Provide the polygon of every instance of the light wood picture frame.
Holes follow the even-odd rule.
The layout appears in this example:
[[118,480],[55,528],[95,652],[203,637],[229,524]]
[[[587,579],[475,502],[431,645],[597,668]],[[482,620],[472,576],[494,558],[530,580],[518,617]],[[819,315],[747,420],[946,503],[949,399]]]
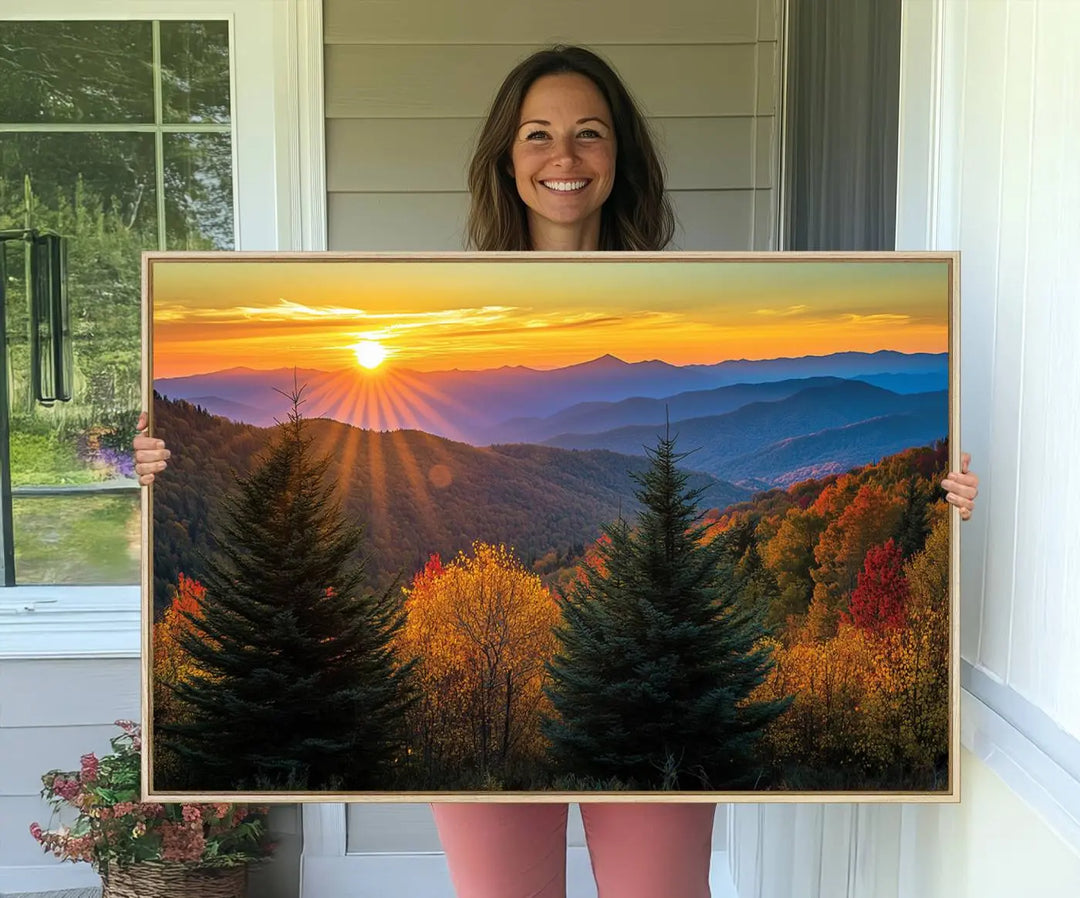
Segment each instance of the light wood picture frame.
[[945,502],[939,479],[959,466],[959,255],[955,253],[228,253],[144,253],[144,394],[152,435],[165,439],[173,458],[143,495],[143,794],[149,800],[259,801],[959,801],[958,512]]

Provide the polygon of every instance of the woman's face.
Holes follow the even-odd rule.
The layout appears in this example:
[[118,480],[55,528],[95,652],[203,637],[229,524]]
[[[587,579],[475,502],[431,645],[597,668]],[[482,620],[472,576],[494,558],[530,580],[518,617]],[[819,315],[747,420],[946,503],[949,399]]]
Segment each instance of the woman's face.
[[[580,243],[598,243],[601,208],[611,193],[615,175],[616,141],[611,113],[601,92],[588,77],[572,73],[543,76],[536,80],[525,95],[519,114],[519,124],[511,149],[512,172],[520,198],[527,207],[530,234],[535,249],[556,241],[560,246],[551,248],[596,249]],[[567,240],[580,245],[566,247]]]

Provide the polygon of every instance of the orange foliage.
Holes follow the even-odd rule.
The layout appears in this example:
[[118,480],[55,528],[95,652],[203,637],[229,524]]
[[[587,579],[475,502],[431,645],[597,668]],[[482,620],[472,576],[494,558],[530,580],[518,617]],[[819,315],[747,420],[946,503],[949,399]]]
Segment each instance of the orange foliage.
[[[185,710],[171,688],[181,682],[206,675],[196,668],[180,641],[183,633],[193,633],[205,639],[205,635],[192,620],[185,616],[185,612],[198,618],[207,591],[202,584],[180,572],[172,601],[161,619],[152,626],[152,686],[154,719],[159,722],[176,722],[186,718]],[[158,770],[166,769],[175,762],[163,748],[156,751]]]
[[417,657],[422,698],[410,717],[415,751],[430,770],[473,768],[482,774],[500,776],[517,764],[538,758],[544,747],[539,728],[541,714],[549,705],[542,691],[546,663],[556,650],[553,629],[559,618],[558,606],[537,575],[523,567],[509,548],[476,542],[469,557],[462,553],[447,566],[434,556],[404,592],[407,621],[397,641],[402,657]]
[[811,573],[815,582],[814,596],[836,613],[840,610],[857,584],[857,576],[864,563],[867,551],[873,546],[885,543],[897,529],[905,506],[901,497],[889,494],[883,487],[866,484],[859,487],[853,498],[824,530],[813,552],[819,566]]
[[192,632],[202,635],[200,629],[184,614],[190,614],[198,618],[206,592],[205,587],[198,581],[188,577],[181,571],[171,605],[167,608],[161,620],[153,625],[153,666],[155,681],[177,682],[182,676],[185,665],[190,663],[179,641],[181,633]]
[[810,769],[872,772],[914,777],[913,783],[930,781],[947,750],[949,629],[948,606],[948,517],[941,502],[932,509],[932,530],[924,549],[894,573],[909,587],[904,625],[888,627],[861,627],[842,619],[834,630],[825,625],[830,612],[816,597],[802,626],[789,632],[787,640],[776,640],[772,646],[777,663],[768,680],[753,694],[753,700],[768,700],[794,693],[795,703],[771,726],[766,739],[772,757]]

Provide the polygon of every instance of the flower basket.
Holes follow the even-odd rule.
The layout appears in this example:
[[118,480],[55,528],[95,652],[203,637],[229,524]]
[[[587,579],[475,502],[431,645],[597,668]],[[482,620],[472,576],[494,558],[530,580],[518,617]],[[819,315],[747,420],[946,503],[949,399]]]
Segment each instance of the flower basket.
[[54,810],[54,822],[61,813],[72,822],[47,830],[38,823],[30,824],[30,833],[45,851],[62,860],[88,863],[102,876],[103,898],[244,898],[249,865],[270,857],[274,848],[266,828],[267,808],[224,802],[202,803],[165,803],[141,801],[140,775],[141,727],[130,721],[117,721],[123,733],[111,740],[114,752],[99,758],[92,754],[82,756],[80,771],[52,770],[42,776],[42,795]]
[[243,865],[220,868],[209,868],[174,862],[144,861],[123,869],[115,868],[102,875],[102,898],[244,898],[246,888],[248,867]]

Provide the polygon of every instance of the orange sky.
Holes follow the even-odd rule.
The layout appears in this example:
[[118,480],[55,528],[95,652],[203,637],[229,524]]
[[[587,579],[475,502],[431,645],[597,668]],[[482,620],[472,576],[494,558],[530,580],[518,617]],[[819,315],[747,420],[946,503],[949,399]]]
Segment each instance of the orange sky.
[[577,363],[608,353],[630,362],[658,358],[675,364],[712,363],[728,359],[815,355],[851,350],[948,351],[948,284],[946,263],[938,261],[778,261],[757,262],[668,260],[651,262],[524,260],[515,261],[349,260],[256,261],[224,253],[215,260],[161,259],[152,262],[153,373],[160,378],[245,366],[260,369],[295,367],[332,370],[357,366],[353,345],[362,340],[377,340],[388,350],[387,364],[419,370],[475,369],[512,365],[548,368]]

